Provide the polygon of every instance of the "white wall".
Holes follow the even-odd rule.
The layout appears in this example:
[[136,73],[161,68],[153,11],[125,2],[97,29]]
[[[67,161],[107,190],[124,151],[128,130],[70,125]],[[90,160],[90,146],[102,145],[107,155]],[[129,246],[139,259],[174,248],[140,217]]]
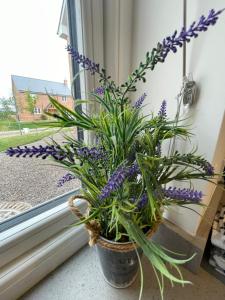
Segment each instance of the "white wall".
[[133,5],[134,0],[104,0],[103,3],[104,25],[104,57],[105,67],[108,73],[117,84],[124,82],[131,71],[131,47],[132,27]]
[[[193,144],[197,144],[199,153],[204,154],[209,161],[211,161],[214,153],[225,106],[225,11],[214,28],[212,25],[206,33],[201,33],[199,38],[191,41],[187,46],[187,73],[192,72],[194,79],[197,83],[200,91],[197,103],[189,112],[190,120],[187,122],[192,124],[193,133],[195,134],[192,145],[186,143],[182,145],[182,149],[188,150]],[[175,29],[179,29],[182,25],[182,0],[134,0],[133,29],[132,54],[132,65],[133,69],[137,66],[140,60],[144,58],[146,51],[150,50],[160,41],[166,36],[172,34]],[[168,115],[172,117],[176,110],[176,102],[175,97],[178,93],[180,89],[182,80],[182,49],[176,54],[169,54],[164,64],[159,64],[153,72],[150,71],[147,76],[147,83],[139,85],[138,93],[132,98],[135,99],[146,91],[148,95],[147,102],[148,104],[146,112],[154,111],[158,111],[161,101],[164,99],[168,100]],[[202,14],[206,15],[210,8],[220,9],[225,6],[225,0],[187,0],[187,25],[196,19]],[[199,223],[199,216],[187,210],[176,209],[168,214],[168,218],[191,234],[195,234]],[[204,188],[204,185],[197,183],[196,189]]]

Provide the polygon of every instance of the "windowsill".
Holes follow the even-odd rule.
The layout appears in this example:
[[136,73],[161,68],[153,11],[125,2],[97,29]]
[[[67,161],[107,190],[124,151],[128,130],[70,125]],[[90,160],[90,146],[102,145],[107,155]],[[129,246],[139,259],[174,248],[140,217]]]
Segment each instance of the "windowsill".
[[[77,218],[70,211],[67,203],[63,203],[55,207],[29,219],[7,230],[0,233],[0,264],[1,268],[0,273],[0,299],[9,300],[17,298],[28,290],[87,243],[88,239],[88,235],[83,226],[79,226],[75,227],[71,225],[77,222]],[[86,209],[87,203],[82,200],[77,200],[76,204],[83,213]]]
[[[102,299],[117,300],[138,300],[140,285],[140,280],[139,276],[131,287],[124,289],[115,289],[108,285],[104,280],[101,271],[95,248],[85,247],[57,269],[50,274],[21,298],[21,300],[36,300],[43,299],[48,300],[57,299],[96,300]],[[177,285],[172,289],[169,282],[166,283],[165,296],[167,300],[178,299],[188,300],[191,299],[205,300],[210,299],[223,299],[224,295],[224,285],[204,270],[200,269],[199,275],[195,275],[185,269],[181,269],[185,279],[192,281],[194,285],[187,285],[183,288]],[[144,290],[142,300],[157,299],[161,299],[154,274],[147,260],[143,257],[142,261],[144,272]]]
[[[77,221],[77,219],[71,212],[68,207],[67,201],[51,209],[46,211],[23,222],[1,233],[0,234],[0,256],[1,258],[0,263],[0,267],[8,263],[14,259],[18,257],[34,247],[47,240],[47,239],[61,231]],[[83,200],[78,200],[77,203],[81,211],[85,211],[86,204]]]

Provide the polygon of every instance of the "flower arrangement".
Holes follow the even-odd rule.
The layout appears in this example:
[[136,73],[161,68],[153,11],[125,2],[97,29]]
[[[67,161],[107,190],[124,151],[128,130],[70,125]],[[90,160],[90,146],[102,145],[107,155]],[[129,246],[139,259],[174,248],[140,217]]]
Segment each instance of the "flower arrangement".
[[[205,31],[211,26],[215,24],[222,10],[216,12],[212,9],[206,17],[202,16],[198,22],[193,22],[188,29],[182,28],[179,34],[176,30],[171,36],[167,37],[153,49],[132,73],[124,84],[117,86],[100,66],[69,46],[67,48],[73,59],[83,68],[93,74],[99,74],[100,85],[91,95],[94,101],[99,104],[99,114],[89,115],[77,108],[83,101],[76,101],[76,106],[74,110],[70,110],[49,96],[52,105],[57,109],[57,113],[50,115],[57,120],[51,123],[58,127],[65,127],[76,126],[82,129],[95,134],[96,142],[92,145],[87,145],[82,141],[67,137],[65,145],[60,145],[53,141],[52,145],[33,147],[26,147],[9,148],[6,153],[10,156],[35,157],[45,159],[49,156],[69,171],[58,183],[59,186],[72,179],[79,178],[83,185],[83,197],[89,202],[90,208],[89,214],[78,224],[94,221],[99,224],[99,234],[106,239],[123,243],[131,241],[141,247],[151,264],[157,278],[162,296],[164,276],[173,282],[183,284],[188,282],[183,279],[178,267],[190,259],[177,259],[170,252],[153,241],[148,239],[146,235],[162,217],[164,208],[173,205],[187,207],[191,204],[201,205],[202,192],[189,188],[179,188],[169,184],[181,181],[190,182],[195,179],[211,180],[215,176],[214,169],[208,161],[194,151],[184,154],[175,151],[166,155],[161,150],[162,144],[167,140],[172,140],[176,137],[187,139],[191,133],[178,121],[168,119],[166,111],[167,101],[163,101],[157,115],[142,116],[142,106],[148,94],[143,94],[132,106],[128,94],[136,91],[136,82],[141,81],[146,82],[146,70],[153,70],[158,63],[163,63],[170,51],[176,52],[178,47],[182,47],[185,42],[197,37],[200,32]],[[178,272],[178,276],[174,275],[168,265]]]

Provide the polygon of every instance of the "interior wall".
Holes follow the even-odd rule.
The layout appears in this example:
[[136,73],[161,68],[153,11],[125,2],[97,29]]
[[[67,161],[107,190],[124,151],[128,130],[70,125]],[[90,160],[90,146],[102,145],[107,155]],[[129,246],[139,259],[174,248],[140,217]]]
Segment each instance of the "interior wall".
[[[223,13],[215,27],[210,26],[209,30],[187,44],[187,73],[191,72],[198,86],[198,96],[196,104],[189,110],[182,110],[183,116],[189,117],[188,122],[191,126],[194,136],[192,139],[192,144],[185,142],[179,145],[182,151],[189,150],[196,144],[198,147],[198,152],[205,155],[208,160],[212,161],[216,146],[225,106],[225,41],[224,37],[225,31],[225,13]],[[177,0],[134,0],[133,30],[132,49],[132,68],[134,69],[145,56],[145,53],[150,50],[160,41],[165,37],[173,33],[174,30],[182,27],[182,7],[183,1]],[[139,84],[138,93],[132,96],[133,101],[145,92],[148,96],[146,101],[145,114],[152,111],[157,112],[163,99],[166,99],[168,103],[168,116],[173,117],[176,110],[176,96],[180,91],[182,80],[182,50],[178,50],[176,54],[170,53],[167,58],[165,63],[157,65],[154,72],[148,72],[147,76],[147,83],[143,84]],[[191,234],[195,234],[200,221],[199,215],[189,210],[185,210],[180,209],[173,209],[167,213],[166,217]],[[199,18],[202,14],[207,15],[209,9],[213,8],[217,10],[224,7],[224,0],[187,0],[187,25]],[[197,181],[194,188],[205,190],[205,185]],[[216,169],[220,169],[221,162],[217,162]],[[209,198],[206,194],[204,201],[208,204]]]
[[117,84],[120,84],[126,80],[131,70],[132,39],[133,17],[134,10],[133,9],[133,0],[103,0],[104,32],[104,67],[106,68],[107,72]]

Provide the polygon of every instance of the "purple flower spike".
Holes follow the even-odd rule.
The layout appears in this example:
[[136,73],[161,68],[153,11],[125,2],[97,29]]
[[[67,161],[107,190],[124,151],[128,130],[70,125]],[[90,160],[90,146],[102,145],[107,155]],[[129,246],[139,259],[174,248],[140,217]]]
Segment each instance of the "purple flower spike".
[[138,109],[141,107],[144,101],[147,96],[147,95],[145,92],[135,103],[133,106],[133,108]]
[[199,203],[202,199],[203,193],[200,191],[193,190],[184,188],[182,189],[174,187],[171,187],[167,188],[161,189],[165,197],[168,198],[177,200],[186,201],[193,203]]
[[100,86],[95,89],[95,93],[99,95],[100,96],[104,95],[104,90],[105,92],[104,87]]
[[137,208],[138,206],[138,210],[140,210],[146,206],[148,202],[148,198],[146,193],[142,195],[140,201],[139,200],[138,204]]
[[109,179],[107,183],[103,189],[102,188],[101,194],[99,197],[100,200],[104,200],[105,198],[109,197],[111,193],[115,191],[121,187],[126,178],[131,177],[139,172],[139,167],[137,163],[135,162],[131,167],[121,166],[117,169],[114,172]]
[[123,185],[121,184],[123,183],[127,176],[127,168],[123,166],[121,166],[113,173],[105,187],[102,189],[101,194],[99,198],[100,200],[104,200],[105,198],[109,197],[112,192],[116,190]]
[[198,36],[199,32],[205,31],[207,30],[209,26],[214,25],[217,21],[220,13],[221,14],[222,13],[224,9],[216,12],[213,8],[209,13],[207,17],[203,16],[201,16],[198,22],[193,22],[189,28],[188,29],[182,28],[181,32],[177,35],[177,31],[175,31],[173,35],[165,38],[162,43],[161,46],[162,46],[160,50],[160,58],[161,58],[163,62],[170,51],[175,52],[177,51],[177,47],[182,47],[185,42],[189,42],[192,37],[196,38]]
[[53,157],[54,159],[59,160],[68,159],[73,162],[74,161],[71,153],[68,153],[58,146],[45,146],[39,145],[38,147],[34,146],[30,147],[24,146],[24,148],[19,147],[19,146],[15,148],[9,147],[11,148],[7,149],[6,154],[10,156],[10,157],[14,156],[19,157],[33,157],[45,159],[49,156]]
[[65,183],[74,179],[75,179],[75,176],[73,175],[74,174],[69,173],[65,174],[62,178],[60,178],[57,184],[58,187],[60,187],[64,185],[64,183]]
[[140,169],[137,163],[138,162],[134,162],[132,166],[131,164],[131,168],[130,166],[127,171],[129,177],[133,176],[134,175],[135,175],[140,172]]
[[214,174],[214,167],[208,162],[206,162],[204,166],[203,164],[203,170],[205,171],[206,175],[211,176],[215,175]]
[[66,48],[66,49],[75,61],[80,65],[86,70],[90,71],[93,76],[95,73],[99,73],[99,65],[92,61],[88,58],[81,54],[79,54],[79,52],[71,47],[69,44]]
[[77,148],[77,153],[80,158],[88,158],[94,160],[98,160],[102,159],[102,160],[107,158],[107,154],[102,147],[96,148],[97,147],[89,148],[87,147]]
[[158,114],[158,116],[162,118],[166,118],[167,117],[166,110],[167,104],[166,100],[163,100],[159,111]]
[[131,202],[131,203],[135,204],[136,202],[136,209],[134,210],[139,211],[142,209],[147,205],[148,201],[148,197],[146,193],[144,193],[141,197],[137,203],[137,198],[133,197],[132,196],[130,200]]

